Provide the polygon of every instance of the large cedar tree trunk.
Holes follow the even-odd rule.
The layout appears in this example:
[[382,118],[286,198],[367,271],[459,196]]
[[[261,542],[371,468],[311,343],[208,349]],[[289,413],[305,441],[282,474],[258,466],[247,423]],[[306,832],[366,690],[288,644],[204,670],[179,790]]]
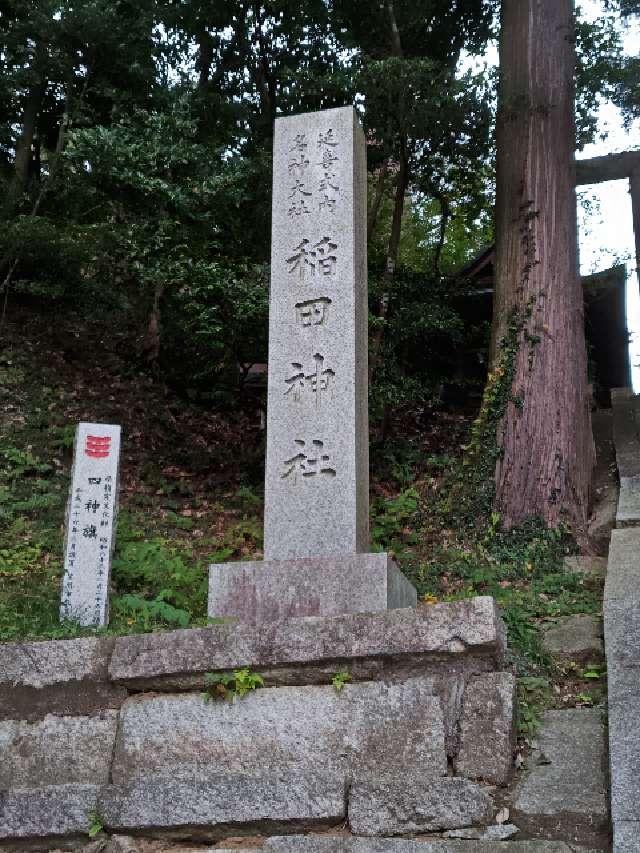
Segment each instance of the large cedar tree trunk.
[[500,95],[497,134],[496,277],[492,356],[515,309],[522,316],[532,307],[520,336],[512,392],[521,405],[510,402],[498,434],[503,453],[496,466],[496,505],[507,528],[529,516],[539,516],[552,526],[567,517],[580,532],[586,524],[594,452],[591,432],[581,283],[579,279],[575,185],[574,73],[575,59],[573,0],[503,0],[500,54]]

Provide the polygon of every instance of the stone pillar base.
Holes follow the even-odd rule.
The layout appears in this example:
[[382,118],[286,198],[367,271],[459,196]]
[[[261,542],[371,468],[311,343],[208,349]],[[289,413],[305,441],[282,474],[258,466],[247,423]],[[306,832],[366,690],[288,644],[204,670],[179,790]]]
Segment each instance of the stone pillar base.
[[235,617],[244,622],[256,623],[308,616],[331,616],[349,613],[376,612],[399,608],[417,606],[417,593],[412,584],[403,576],[394,560],[387,553],[362,553],[343,556],[295,559],[283,561],[243,562],[210,565],[208,611],[209,617]]

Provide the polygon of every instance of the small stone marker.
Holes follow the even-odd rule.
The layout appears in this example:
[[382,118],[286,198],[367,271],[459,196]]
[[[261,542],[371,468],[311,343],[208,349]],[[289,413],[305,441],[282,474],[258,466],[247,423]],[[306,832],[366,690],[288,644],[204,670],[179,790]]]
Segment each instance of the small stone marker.
[[111,558],[115,537],[118,489],[118,471],[121,427],[116,425],[80,423],[77,428],[74,449],[74,460],[68,508],[60,614],[60,620],[68,619],[85,626],[102,626],[108,624],[108,596]]
[[369,554],[368,437],[366,198],[366,149],[364,135],[352,106],[276,119],[274,151],[264,549],[265,561],[210,566],[209,616],[234,616],[256,622],[299,616],[373,611],[416,605],[416,591],[386,554]]

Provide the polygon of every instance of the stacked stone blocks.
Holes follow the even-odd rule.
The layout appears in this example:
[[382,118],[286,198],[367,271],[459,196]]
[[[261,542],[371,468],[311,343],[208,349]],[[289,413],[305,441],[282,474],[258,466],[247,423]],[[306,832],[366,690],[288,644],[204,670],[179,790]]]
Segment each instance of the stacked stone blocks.
[[[481,597],[460,602],[378,613],[295,619],[259,626],[237,623],[148,635],[4,645],[0,689],[0,739],[4,759],[0,773],[0,843],[14,842],[45,850],[85,837],[93,813],[108,832],[213,841],[236,835],[296,833],[346,824],[359,836],[387,836],[487,824],[493,820],[493,786],[508,782],[513,747],[514,677],[506,671],[504,629],[492,598]],[[264,675],[265,687],[235,701],[206,701],[202,693],[207,673],[227,671],[244,666]],[[339,692],[330,684],[333,673],[346,669],[354,679]]]

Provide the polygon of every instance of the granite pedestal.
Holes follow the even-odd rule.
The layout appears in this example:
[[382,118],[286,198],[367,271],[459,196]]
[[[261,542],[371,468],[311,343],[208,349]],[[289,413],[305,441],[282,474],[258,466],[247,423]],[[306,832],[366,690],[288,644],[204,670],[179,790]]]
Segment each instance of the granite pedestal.
[[417,602],[416,590],[402,574],[394,560],[386,553],[352,554],[341,557],[310,558],[284,561],[246,562],[211,565],[209,579],[209,617],[232,616],[247,622],[279,621],[286,618],[306,616],[331,616],[348,613],[373,612],[415,606]]

